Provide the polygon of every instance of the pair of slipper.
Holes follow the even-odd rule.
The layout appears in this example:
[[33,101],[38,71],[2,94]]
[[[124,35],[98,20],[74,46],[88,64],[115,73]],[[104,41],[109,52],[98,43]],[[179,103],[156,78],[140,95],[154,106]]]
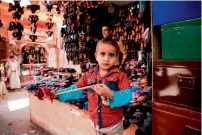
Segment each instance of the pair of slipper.
[[141,127],[138,128],[135,132],[136,135],[152,135],[152,114],[149,112],[147,112],[147,117],[144,121],[144,122]]
[[84,111],[85,110],[88,110],[88,101],[86,101],[83,106]]
[[89,99],[87,99],[87,95],[85,94],[83,95],[76,101],[81,102],[85,102]]
[[25,89],[29,91],[36,91],[39,87],[39,85],[31,84],[25,87]]
[[77,106],[81,109],[86,109],[87,111],[88,107],[88,102],[87,95],[82,95],[77,101],[76,106]]
[[146,117],[144,113],[139,110],[141,109],[136,109],[136,112],[131,116],[129,120],[130,122],[135,124],[138,125],[138,126],[143,124],[145,117]]
[[124,130],[128,129],[130,127],[131,123],[129,120],[131,118],[126,115],[125,117],[124,115],[123,126]]
[[78,100],[73,100],[71,101],[67,101],[67,102],[76,106],[80,109],[83,109],[83,105],[84,103],[76,101]]
[[76,73],[76,70],[72,68],[59,68],[59,72],[65,72],[72,73]]
[[88,102],[87,95],[83,95],[77,100],[67,101],[67,102],[76,106],[80,109],[83,109],[88,110]]
[[49,99],[49,101],[50,99],[52,103],[53,101],[53,97],[52,90],[54,90],[48,87],[39,87],[38,89],[34,94],[35,97],[36,95],[39,100],[43,100],[45,98]]

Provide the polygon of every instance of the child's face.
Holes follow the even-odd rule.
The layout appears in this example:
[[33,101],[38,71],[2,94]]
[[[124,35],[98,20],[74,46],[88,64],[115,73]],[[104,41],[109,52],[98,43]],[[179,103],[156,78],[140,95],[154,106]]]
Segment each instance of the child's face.
[[99,65],[99,68],[103,70],[107,70],[111,68],[111,66],[112,68],[117,58],[117,49],[113,46],[109,44],[103,43],[99,43],[101,44],[98,44],[95,55],[97,61]]

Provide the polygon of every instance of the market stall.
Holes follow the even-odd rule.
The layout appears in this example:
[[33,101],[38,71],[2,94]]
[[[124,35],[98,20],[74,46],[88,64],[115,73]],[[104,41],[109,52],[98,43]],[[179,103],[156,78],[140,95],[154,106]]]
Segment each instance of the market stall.
[[[21,65],[21,74],[25,76],[32,76],[34,79],[34,83],[24,88],[29,91],[30,105],[30,112],[31,120],[53,134],[73,134],[74,131],[80,134],[94,134],[93,128],[89,124],[87,111],[88,109],[88,101],[86,93],[77,100],[67,101],[63,101],[66,103],[61,103],[55,98],[52,103],[40,96],[40,90],[44,91],[48,90],[61,91],[76,83],[87,71],[97,65],[94,54],[97,42],[104,36],[102,32],[104,25],[111,34],[111,38],[117,41],[121,51],[119,58],[119,62],[116,66],[122,71],[126,73],[129,81],[132,92],[132,99],[128,105],[124,106],[124,117],[123,126],[126,132],[133,125],[142,132],[151,133],[151,99],[152,89],[151,85],[152,80],[151,73],[151,56],[150,19],[150,2],[135,1],[133,2],[116,2],[94,1],[61,1],[41,2],[29,5],[25,9],[26,17],[30,25],[25,22],[20,21],[22,13],[18,2],[9,5],[9,12],[14,10],[15,12],[9,24],[9,29],[8,36],[10,40],[10,49],[13,55],[17,55],[16,59],[18,58]],[[142,127],[147,120],[149,130],[145,131]],[[74,126],[73,122],[78,122],[78,126]],[[44,16],[41,12],[46,13]],[[133,128],[132,132],[136,132]],[[68,116],[62,116],[66,114]]]
[[[0,2],[0,33],[0,60],[1,74],[10,79],[6,71],[7,69],[13,67],[7,65],[10,57],[12,62],[20,65],[20,70],[16,67],[9,71],[15,73],[16,77],[20,76],[21,82],[26,82],[30,80],[31,84],[22,87],[28,91],[30,103],[29,110],[31,121],[51,134],[58,135],[95,135],[101,133],[120,132],[117,134],[122,134],[122,129],[124,129],[123,135],[174,135],[191,134],[196,135],[200,134],[201,119],[201,93],[201,54],[201,15],[200,11],[201,7],[201,2],[182,1],[178,2],[136,1],[66,1],[46,0],[34,1],[24,0],[29,3],[14,1],[10,1],[13,3]],[[108,68],[102,70],[96,53],[101,50],[98,42],[105,46],[104,53],[99,53],[104,56],[105,52],[110,53],[110,57],[118,56],[112,65],[109,61],[103,64]],[[105,98],[98,89],[98,85],[104,87],[110,94]],[[120,105],[112,105],[116,100]]]

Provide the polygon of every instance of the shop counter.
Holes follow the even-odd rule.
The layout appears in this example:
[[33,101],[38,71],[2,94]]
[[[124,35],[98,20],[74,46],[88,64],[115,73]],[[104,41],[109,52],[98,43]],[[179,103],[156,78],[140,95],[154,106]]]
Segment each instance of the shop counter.
[[86,110],[83,110],[79,109],[75,106],[68,103],[62,103],[57,100],[53,99],[53,103],[49,100],[48,99],[40,100],[31,92],[29,92],[30,108],[30,118],[34,123],[43,128],[50,133],[54,135],[96,135],[96,132],[90,123],[88,114]]
[[[96,135],[96,132],[92,126],[91,127],[89,116],[87,111],[79,108],[75,106],[68,103],[60,102],[58,100],[54,99],[52,104],[50,100],[46,99],[42,100],[38,100],[36,96],[35,97],[33,92],[27,92],[29,93],[30,107],[30,118],[32,122],[33,122],[44,129],[48,132],[54,135]],[[131,125],[128,129],[124,131],[124,135],[134,135],[135,129],[136,131],[137,126],[133,125]]]

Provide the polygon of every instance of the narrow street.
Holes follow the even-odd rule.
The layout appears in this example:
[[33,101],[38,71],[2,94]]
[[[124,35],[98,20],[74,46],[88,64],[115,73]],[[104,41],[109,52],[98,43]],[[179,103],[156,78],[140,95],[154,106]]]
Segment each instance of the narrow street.
[[0,103],[0,135],[47,135],[44,131],[38,128],[31,123],[30,124],[29,109],[29,99],[27,93],[27,91],[23,90],[21,91],[17,91],[9,92],[10,94],[7,100],[1,100]]

